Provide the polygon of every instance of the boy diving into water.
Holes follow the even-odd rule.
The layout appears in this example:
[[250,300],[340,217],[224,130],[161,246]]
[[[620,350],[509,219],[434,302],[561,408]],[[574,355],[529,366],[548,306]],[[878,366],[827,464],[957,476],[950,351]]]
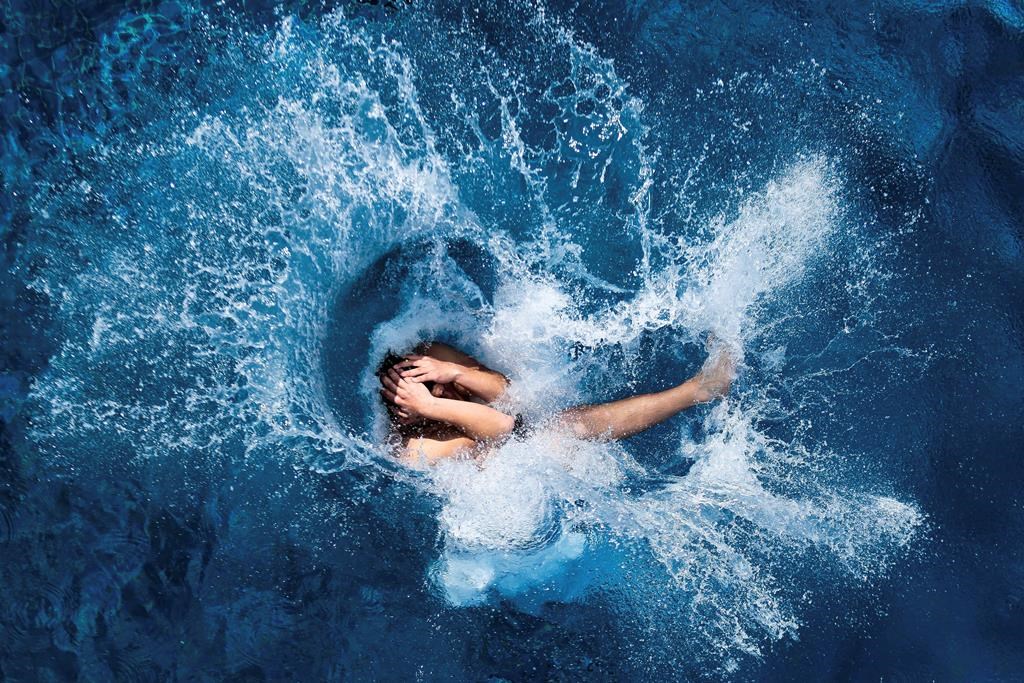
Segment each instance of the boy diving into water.
[[[434,342],[420,345],[405,357],[389,354],[377,370],[383,402],[388,412],[401,459],[411,463],[423,460],[430,464],[462,454],[477,455],[523,428],[522,419],[502,412],[490,405],[502,396],[509,384],[508,377],[486,367],[471,357],[446,344]],[[735,358],[725,347],[719,347],[709,357],[700,372],[681,384],[660,392],[636,395],[608,403],[577,406],[558,412],[552,424],[581,439],[623,439],[643,431],[692,406],[726,396],[735,375]]]

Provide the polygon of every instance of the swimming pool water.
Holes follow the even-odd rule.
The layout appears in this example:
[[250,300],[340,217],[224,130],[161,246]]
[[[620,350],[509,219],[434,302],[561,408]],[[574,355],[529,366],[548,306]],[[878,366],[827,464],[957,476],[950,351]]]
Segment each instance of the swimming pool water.
[[[1014,2],[860,3],[503,2],[487,6],[443,1],[405,3],[5,3],[2,12],[3,285],[0,308],[0,680],[1014,680],[1024,669],[1022,527],[1022,218],[1024,214],[1024,12]],[[573,404],[665,388],[699,369],[709,331],[745,349],[735,392],[622,444],[567,444],[542,431],[503,446],[483,467],[451,462],[425,473],[399,467],[380,448],[383,426],[372,371],[383,352],[435,337],[457,344],[511,376],[515,408],[534,418]]]

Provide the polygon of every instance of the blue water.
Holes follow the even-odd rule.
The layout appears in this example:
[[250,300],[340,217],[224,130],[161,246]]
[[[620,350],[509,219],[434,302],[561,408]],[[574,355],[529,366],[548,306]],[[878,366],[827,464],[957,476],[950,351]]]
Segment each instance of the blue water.
[[[33,3],[17,0],[0,7],[3,196],[0,338],[0,680],[1019,680],[1024,670],[1024,459],[1024,254],[1024,11],[1016,2],[882,3],[452,3]],[[709,331],[744,348],[734,394],[621,444],[575,444],[540,431],[500,448],[482,468],[454,462],[424,473],[399,467],[379,448],[384,426],[371,372],[382,352],[436,337],[460,345],[513,378],[513,404],[526,415],[667,387],[698,369]]]

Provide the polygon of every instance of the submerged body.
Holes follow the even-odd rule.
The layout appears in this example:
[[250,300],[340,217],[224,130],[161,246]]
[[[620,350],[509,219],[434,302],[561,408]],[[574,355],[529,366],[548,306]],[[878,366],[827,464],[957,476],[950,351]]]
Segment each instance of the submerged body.
[[[492,405],[501,398],[510,382],[506,376],[485,366],[466,354],[446,344],[431,341],[417,347],[411,355],[386,359],[378,371],[382,387],[381,394],[390,415],[399,457],[405,462],[433,464],[442,459],[463,455],[480,456],[521,427],[521,419]],[[709,357],[701,371],[689,379],[665,391],[635,395],[611,402],[576,406],[553,415],[552,425],[579,439],[623,439],[641,432],[695,405],[720,398],[728,393],[735,374],[735,355],[723,346],[718,346]]]

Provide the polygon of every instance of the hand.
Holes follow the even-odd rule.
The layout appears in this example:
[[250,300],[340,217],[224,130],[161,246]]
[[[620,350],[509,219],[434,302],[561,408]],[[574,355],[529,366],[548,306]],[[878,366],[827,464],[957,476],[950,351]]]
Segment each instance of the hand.
[[435,396],[422,384],[401,377],[395,369],[391,368],[381,379],[384,397],[398,408],[400,416],[409,418],[426,417],[436,401]]
[[454,382],[464,371],[463,367],[455,363],[442,361],[432,357],[419,355],[407,355],[405,360],[395,365],[395,369],[400,370],[400,377],[416,382],[424,382],[428,381],[440,384],[446,384]]
[[725,343],[720,341],[713,335],[709,335],[707,346],[709,354],[701,370],[694,378],[699,389],[697,396],[699,402],[710,401],[727,395],[736,376],[737,358],[737,352]]
[[395,402],[396,398],[397,384],[395,380],[389,375],[395,371],[389,369],[388,373],[379,378],[381,385],[380,394],[385,400],[387,409],[393,416],[397,417],[399,422],[403,424],[409,424],[416,420],[413,416],[407,409],[399,407]]

